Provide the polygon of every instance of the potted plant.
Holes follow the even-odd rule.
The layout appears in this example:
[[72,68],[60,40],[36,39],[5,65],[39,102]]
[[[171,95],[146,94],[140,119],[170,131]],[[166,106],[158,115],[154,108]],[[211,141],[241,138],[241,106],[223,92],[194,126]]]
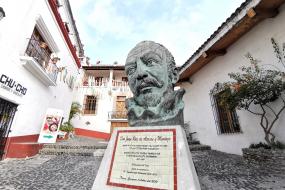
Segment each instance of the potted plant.
[[64,138],[65,140],[69,138],[71,132],[72,134],[74,130],[74,129],[73,125],[69,122],[64,122],[60,127],[60,131],[66,132]]
[[73,102],[71,106],[69,117],[67,122],[64,122],[60,127],[60,131],[62,131],[66,132],[65,137],[65,139],[68,139],[70,135],[71,134],[72,134],[74,130],[74,126],[72,125],[71,121],[73,118],[81,113],[81,105],[77,102]]

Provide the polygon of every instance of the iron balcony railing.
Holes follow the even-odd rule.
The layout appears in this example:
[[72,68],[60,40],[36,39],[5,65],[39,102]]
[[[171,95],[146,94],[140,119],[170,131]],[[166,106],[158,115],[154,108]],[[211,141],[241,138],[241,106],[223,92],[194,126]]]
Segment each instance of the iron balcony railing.
[[108,112],[108,119],[111,120],[126,120],[127,118],[127,112],[125,111],[110,111],[112,112]]
[[108,78],[96,79],[96,77],[92,76],[88,76],[83,79],[82,84],[83,86],[94,87],[92,86],[99,87],[107,87],[109,85],[113,87],[119,87],[128,88],[128,82],[119,80],[112,80],[112,83],[110,83]]
[[51,52],[47,50],[43,46],[38,40],[31,38],[28,45],[25,53],[29,56],[34,58],[34,59],[45,73],[49,76],[49,78],[55,82],[56,83],[58,73],[59,69],[56,65],[57,64],[53,64],[51,58]]

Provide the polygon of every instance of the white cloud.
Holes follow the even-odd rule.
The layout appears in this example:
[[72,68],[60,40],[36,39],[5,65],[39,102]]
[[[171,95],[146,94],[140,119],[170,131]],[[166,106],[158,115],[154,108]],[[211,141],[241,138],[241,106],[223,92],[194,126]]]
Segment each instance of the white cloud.
[[[194,52],[217,28],[241,4],[242,0],[218,0],[214,1],[208,0],[174,0],[176,1],[168,0],[161,1],[149,0],[145,1],[135,0],[126,0],[122,1],[114,0],[98,0],[94,1],[90,0],[84,1],[71,0],[73,9],[75,5],[76,15],[80,20],[76,18],[78,27],[84,44],[86,44],[85,49],[89,48],[87,52],[94,52],[91,56],[94,63],[98,58],[105,63],[112,63],[115,59],[122,65],[129,50],[137,43],[143,40],[152,40],[161,43],[171,51],[175,57],[176,63],[180,65],[184,63]],[[166,6],[171,5],[172,7]]]
[[102,35],[116,35],[118,38],[130,35],[132,33],[133,25],[133,21],[129,18],[125,16],[122,14],[118,13],[114,4],[113,0],[101,0],[103,1],[98,1],[94,4],[94,8],[92,12],[88,17],[88,24],[94,28],[97,32],[97,34]]

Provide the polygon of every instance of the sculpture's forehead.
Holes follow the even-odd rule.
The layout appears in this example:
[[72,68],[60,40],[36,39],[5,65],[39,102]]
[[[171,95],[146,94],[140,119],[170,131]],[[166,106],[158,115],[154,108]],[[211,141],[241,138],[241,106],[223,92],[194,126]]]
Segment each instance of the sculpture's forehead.
[[165,51],[163,47],[161,45],[154,43],[140,43],[131,50],[128,55],[126,62],[127,63],[135,61],[136,59],[141,57],[151,52],[158,54],[162,59],[164,59],[166,55],[165,56]]

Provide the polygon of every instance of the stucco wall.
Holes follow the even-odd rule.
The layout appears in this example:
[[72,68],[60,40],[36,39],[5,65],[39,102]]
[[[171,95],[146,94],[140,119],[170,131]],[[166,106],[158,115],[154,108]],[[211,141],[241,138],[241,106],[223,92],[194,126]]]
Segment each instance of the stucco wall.
[[77,66],[58,26],[51,10],[48,5],[48,1],[42,0],[34,0],[18,1],[14,0],[10,1],[4,1],[1,5],[5,11],[6,15],[0,22],[0,55],[1,59],[0,64],[0,73],[9,76],[27,88],[27,93],[22,97],[16,96],[0,88],[0,97],[16,103],[19,105],[11,128],[12,132],[8,136],[18,136],[35,134],[39,133],[47,108],[56,108],[64,110],[64,117],[68,118],[72,97],[72,91],[60,78],[60,73],[58,76],[56,86],[46,86],[36,77],[23,66],[24,62],[20,60],[20,56],[24,55],[26,48],[28,44],[28,40],[31,36],[36,23],[36,19],[41,16],[59,50],[58,55],[61,59],[59,64],[65,66],[69,74],[76,76],[77,74]]
[[[228,73],[238,71],[238,68],[244,65],[249,65],[249,61],[244,56],[248,51],[256,58],[263,61],[259,64],[263,64],[265,68],[272,68],[271,66],[265,64],[272,64],[284,70],[281,64],[279,64],[275,56],[270,40],[272,37],[281,45],[285,40],[284,30],[285,20],[285,6],[281,6],[279,15],[274,18],[266,20],[259,24],[250,31],[229,48],[227,49],[227,53],[223,56],[218,57],[205,66],[198,72],[191,77],[192,84],[183,82],[182,87],[186,89],[186,93],[184,97],[185,106],[184,113],[185,122],[190,121],[191,130],[197,132],[196,136],[202,143],[213,146],[211,148],[231,153],[241,154],[241,148],[247,147],[252,143],[262,142],[264,138],[264,134],[259,124],[259,118],[256,116],[242,110],[237,112],[242,131],[242,133],[234,134],[217,134],[216,125],[214,119],[209,93],[217,82],[224,82],[229,80]],[[285,124],[285,113],[283,113],[277,123],[273,130],[279,140],[285,143],[285,132],[284,128]],[[277,101],[273,103],[277,106],[280,105]]]
[[[85,94],[86,95],[95,95],[97,99],[95,100],[97,101],[96,114],[88,115],[81,114],[81,115],[77,117],[72,121],[75,127],[78,128],[84,129],[101,132],[108,133],[110,132],[110,127],[111,123],[108,120],[108,111],[112,111],[113,99],[108,93],[108,88],[101,87],[95,88],[88,88],[84,87],[82,88],[78,88],[75,93],[74,96],[74,101],[75,101],[79,102],[83,107],[84,101]],[[91,122],[89,123],[91,124],[86,124],[87,121]]]
[[[84,129],[93,131],[106,133],[110,133],[111,123],[108,119],[108,112],[115,111],[116,101],[117,96],[123,96],[130,97],[132,92],[127,88],[123,88],[111,86],[109,82],[107,87],[94,87],[96,86],[91,87],[83,86],[79,84],[78,88],[76,88],[74,96],[74,101],[79,102],[83,107],[84,101],[84,97],[87,95],[96,95],[98,104],[97,102],[96,114],[89,115],[83,114],[73,119],[73,123],[76,128]],[[86,72],[90,75],[94,76],[94,77],[98,76],[102,76],[108,79],[110,74],[111,70],[101,70],[87,71],[81,70],[80,77],[84,77],[84,72]],[[120,71],[114,70],[113,75],[114,80],[121,81],[122,77],[126,77],[124,71]],[[88,120],[91,124],[85,124]]]

